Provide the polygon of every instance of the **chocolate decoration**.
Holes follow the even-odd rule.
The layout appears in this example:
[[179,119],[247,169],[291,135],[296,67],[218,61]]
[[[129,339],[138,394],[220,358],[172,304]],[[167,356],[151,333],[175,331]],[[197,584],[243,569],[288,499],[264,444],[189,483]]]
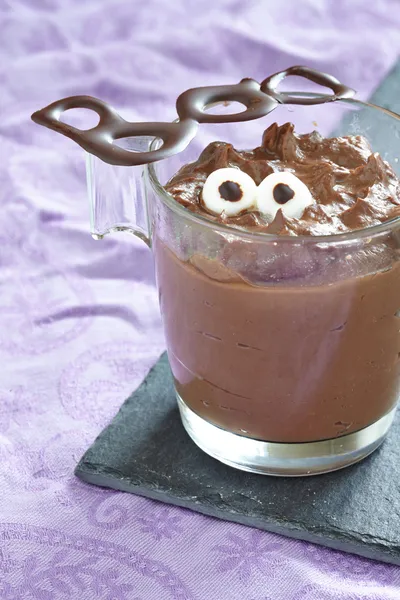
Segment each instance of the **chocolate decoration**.
[[[274,110],[279,103],[292,104],[319,104],[353,96],[355,92],[330,75],[303,66],[295,66],[266,78],[261,85],[253,79],[245,78],[239,84],[195,88],[187,90],[178,97],[176,104],[179,120],[173,123],[161,122],[127,122],[108,104],[98,99],[87,96],[74,96],[59,100],[36,112],[31,116],[34,122],[54,130],[72,139],[88,152],[113,165],[132,166],[150,163],[167,158],[185,149],[196,134],[199,123],[219,123],[242,122],[257,119],[265,116]],[[292,75],[297,75],[332,89],[333,95],[322,94],[316,98],[298,97],[277,91],[277,87],[286,77]],[[62,112],[73,108],[85,108],[95,111],[99,116],[99,123],[94,127],[85,131],[59,121]],[[115,141],[137,136],[161,139],[163,143],[160,148],[145,152],[133,152],[115,145]],[[236,100],[246,107],[244,111],[232,114],[215,115],[206,112],[207,107],[216,103],[224,103]]]
[[285,184],[281,183],[275,186],[273,192],[273,197],[277,203],[283,205],[295,196],[294,192],[291,187]]
[[[276,99],[280,104],[314,105],[353,97],[356,91],[340,83],[334,76],[303,66],[293,66],[281,72],[271,75],[262,82],[260,87],[261,91]],[[278,92],[277,87],[285,78],[291,76],[297,76],[302,77],[320,85],[329,88],[333,91],[333,95],[322,94],[316,98],[308,97],[302,97],[283,92]]]
[[[219,123],[242,122],[257,119],[265,116],[273,110],[277,106],[278,102],[269,95],[264,94],[260,90],[260,84],[253,79],[245,78],[238,84],[234,85],[203,87],[190,89],[180,95],[177,100],[176,105],[177,113],[181,119],[185,119],[189,118],[201,123]],[[232,102],[236,101],[246,106],[246,110],[237,113],[216,115],[205,112],[206,108],[216,103]]]
[[237,202],[243,197],[243,193],[241,188],[239,184],[235,182],[231,181],[226,181],[220,185],[218,189],[220,194],[223,199],[232,202]]
[[[188,119],[172,123],[164,122],[133,123],[125,120],[108,104],[98,99],[88,96],[72,96],[55,102],[32,115],[32,121],[63,134],[77,143],[88,152],[96,156],[105,162],[114,165],[131,166],[151,163],[168,157],[183,150],[197,133],[198,123]],[[84,131],[58,120],[62,113],[72,108],[85,108],[95,111],[100,117],[99,123],[91,129]],[[128,138],[137,136],[153,138],[159,138],[164,142],[160,149],[146,152],[134,152],[124,149],[113,143],[116,140]]]

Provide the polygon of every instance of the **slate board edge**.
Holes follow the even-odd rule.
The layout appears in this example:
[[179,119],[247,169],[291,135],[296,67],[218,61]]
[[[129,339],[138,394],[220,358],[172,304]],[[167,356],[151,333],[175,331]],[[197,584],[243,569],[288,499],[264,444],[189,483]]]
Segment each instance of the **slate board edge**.
[[[111,476],[110,481],[107,476],[92,474],[90,465],[82,459],[75,470],[75,475],[81,480],[89,484],[124,492],[132,493],[132,485],[137,495],[168,504],[173,505],[197,512],[206,516],[220,519],[263,530],[291,538],[317,544],[324,547],[328,547],[334,550],[351,553],[372,560],[380,560],[400,567],[400,555],[396,556],[384,543],[375,545],[373,550],[361,545],[364,541],[360,540],[358,545],[355,537],[353,542],[341,533],[342,539],[338,540],[331,539],[325,534],[312,533],[300,527],[288,522],[281,524],[277,521],[263,520],[252,517],[248,518],[243,515],[226,510],[219,515],[214,511],[203,504],[198,504],[192,500],[187,501],[182,498],[166,496],[162,489],[158,492],[147,485],[137,484],[130,479],[122,480]],[[95,468],[98,470],[98,464]]]

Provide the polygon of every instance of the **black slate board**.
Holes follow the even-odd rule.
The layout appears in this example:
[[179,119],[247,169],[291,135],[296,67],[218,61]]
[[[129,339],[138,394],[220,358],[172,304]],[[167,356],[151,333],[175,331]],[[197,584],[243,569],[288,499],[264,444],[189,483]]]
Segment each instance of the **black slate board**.
[[355,466],[334,473],[306,478],[277,478],[241,472],[220,463],[202,452],[190,439],[183,428],[176,403],[168,360],[164,354],[139,388],[127,399],[114,419],[84,455],[76,469],[77,477],[89,483],[134,493],[188,508],[205,514],[328,546],[333,548],[400,565],[400,489],[398,476],[400,467],[400,411],[385,444],[370,457]]
[[[163,355],[141,386],[124,404],[110,425],[104,430],[81,460],[76,470],[77,476],[90,483],[138,494],[191,509],[209,515],[278,533],[395,564],[400,564],[400,411],[384,445],[365,461],[341,471],[311,478],[276,478],[239,472],[218,462],[200,451],[188,437],[181,424],[177,407],[167,357]],[[372,97],[370,101],[400,113],[400,62]],[[399,140],[394,138],[389,122],[379,122],[367,132],[375,147],[384,157],[390,140],[399,145]],[[367,117],[360,113],[361,128]],[[341,133],[339,125],[336,135]]]

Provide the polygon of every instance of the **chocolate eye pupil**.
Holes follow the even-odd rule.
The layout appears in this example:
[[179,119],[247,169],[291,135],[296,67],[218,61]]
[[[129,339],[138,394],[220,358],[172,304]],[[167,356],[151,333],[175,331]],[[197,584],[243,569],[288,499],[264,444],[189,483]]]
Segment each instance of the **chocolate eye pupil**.
[[225,200],[233,202],[239,201],[242,198],[243,194],[241,186],[237,183],[232,181],[225,181],[219,186],[218,190],[221,197]]
[[273,192],[273,197],[277,203],[282,205],[284,204],[294,197],[295,194],[291,187],[283,183],[279,183],[274,187]]

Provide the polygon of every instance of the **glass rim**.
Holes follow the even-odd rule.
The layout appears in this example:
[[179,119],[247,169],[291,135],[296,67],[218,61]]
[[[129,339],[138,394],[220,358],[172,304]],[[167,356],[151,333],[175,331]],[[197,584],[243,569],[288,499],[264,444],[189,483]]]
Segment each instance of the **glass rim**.
[[[394,218],[379,224],[347,232],[324,235],[284,235],[253,231],[227,224],[215,222],[202,215],[190,211],[176,201],[160,182],[155,171],[156,162],[146,165],[150,183],[153,189],[160,197],[164,204],[179,216],[187,220],[218,231],[226,235],[234,235],[251,240],[256,240],[260,242],[288,242],[293,244],[308,243],[334,243],[352,241],[372,237],[393,230],[400,221],[400,216]],[[335,103],[341,103],[359,105],[363,107],[375,109],[400,122],[400,115],[386,108],[370,103],[351,98],[335,100]],[[292,95],[312,97],[319,97],[320,94],[308,92],[286,92]],[[160,140],[154,139],[151,146]]]

